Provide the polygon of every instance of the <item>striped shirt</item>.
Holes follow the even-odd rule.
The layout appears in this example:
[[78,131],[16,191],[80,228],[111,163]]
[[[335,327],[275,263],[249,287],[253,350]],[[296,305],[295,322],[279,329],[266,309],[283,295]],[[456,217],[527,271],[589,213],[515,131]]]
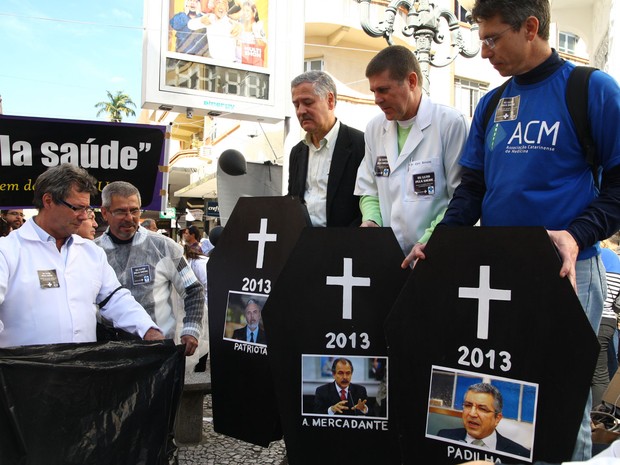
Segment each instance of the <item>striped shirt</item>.
[[620,273],[606,272],[607,288],[607,295],[603,305],[603,318],[612,318],[616,320],[617,316],[613,309],[613,304],[620,292]]

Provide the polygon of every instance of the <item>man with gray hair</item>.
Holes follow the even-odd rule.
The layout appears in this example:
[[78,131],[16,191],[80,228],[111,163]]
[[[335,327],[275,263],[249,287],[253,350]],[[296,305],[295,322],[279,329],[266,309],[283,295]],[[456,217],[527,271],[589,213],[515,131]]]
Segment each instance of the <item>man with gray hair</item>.
[[244,314],[246,322],[246,326],[240,327],[233,332],[233,339],[260,344],[267,344],[266,337],[261,318],[262,308],[256,299],[249,299],[245,305],[244,310]]
[[153,320],[162,330],[167,338],[175,338],[177,320],[173,308],[174,288],[183,300],[185,313],[179,341],[186,346],[185,354],[190,357],[196,349],[201,329],[204,310],[204,297],[203,288],[184,258],[182,247],[171,239],[159,234],[151,234],[139,224],[141,197],[137,188],[128,182],[116,181],[105,186],[102,192],[102,203],[101,212],[108,225],[107,231],[94,241],[106,252],[110,264],[116,273],[121,283],[129,289],[137,301],[141,303]]
[[88,216],[91,195],[97,194],[96,180],[83,169],[70,164],[61,164],[47,170],[36,179],[33,205],[38,208],[38,215],[0,242],[0,347],[41,344],[96,342],[96,303],[104,317],[116,327],[148,340],[163,339],[162,333],[128,291],[121,286],[103,251],[90,241],[75,234]]
[[142,223],[141,225],[145,228],[153,232],[157,232],[158,230],[157,225],[155,220],[151,219],[145,219]]
[[362,220],[359,208],[359,198],[353,194],[358,168],[364,156],[364,136],[363,132],[345,125],[337,119],[334,112],[337,100],[337,92],[335,83],[329,75],[321,71],[308,71],[294,78],[291,83],[292,100],[300,125],[306,132],[306,137],[292,148],[290,155],[288,194],[299,197],[306,206],[313,226],[358,226]]
[[496,429],[503,416],[503,396],[497,387],[487,383],[478,383],[469,386],[464,396],[462,416],[464,428],[443,429],[438,432],[438,436],[466,443],[483,448],[514,454],[530,458],[530,451],[521,445],[501,435]]

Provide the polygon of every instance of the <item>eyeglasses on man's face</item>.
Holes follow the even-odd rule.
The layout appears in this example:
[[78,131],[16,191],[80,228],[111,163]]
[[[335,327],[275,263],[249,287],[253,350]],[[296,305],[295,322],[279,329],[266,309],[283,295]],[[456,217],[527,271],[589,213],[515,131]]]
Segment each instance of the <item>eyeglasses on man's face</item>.
[[119,209],[111,211],[109,211],[112,216],[116,218],[122,218],[129,214],[130,215],[135,218],[139,218],[142,212],[142,210],[138,208],[133,208],[135,209]]
[[80,214],[84,214],[84,213],[88,214],[89,211],[92,211],[92,207],[90,205],[79,207],[73,205],[61,199],[58,199],[58,202],[67,207],[71,209],[75,213],[79,215]]
[[510,26],[506,29],[505,29],[499,33],[494,36],[483,39],[480,40],[481,44],[481,45],[485,45],[490,49],[494,49],[496,45],[497,40],[507,31],[512,29],[512,26]]
[[470,402],[467,401],[463,403],[463,409],[469,411],[473,410],[475,407],[475,410],[482,414],[492,414],[497,413],[492,409],[484,405],[477,404]]
[[17,216],[23,218],[25,217],[24,213],[20,212],[13,211],[9,211],[5,214],[8,215]]

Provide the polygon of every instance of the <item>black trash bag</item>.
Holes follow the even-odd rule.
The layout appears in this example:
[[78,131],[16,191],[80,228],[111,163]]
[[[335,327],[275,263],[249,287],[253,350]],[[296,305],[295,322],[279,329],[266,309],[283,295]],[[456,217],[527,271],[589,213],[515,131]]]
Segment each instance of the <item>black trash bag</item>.
[[176,412],[184,384],[184,346],[175,346],[171,340],[161,341],[115,341],[103,343],[59,344],[18,347],[0,350],[0,465],[105,465],[167,465]]

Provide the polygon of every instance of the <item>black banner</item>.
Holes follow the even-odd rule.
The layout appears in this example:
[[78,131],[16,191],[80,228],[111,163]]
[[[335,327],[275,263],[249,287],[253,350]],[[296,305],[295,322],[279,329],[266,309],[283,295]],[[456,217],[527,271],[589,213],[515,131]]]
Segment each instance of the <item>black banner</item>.
[[[48,168],[63,163],[70,163],[84,168],[98,180],[99,192],[110,182],[121,180],[131,182],[140,190],[143,209],[160,211],[163,174],[158,167],[164,165],[164,152],[165,126],[20,117],[0,115],[0,206],[16,208],[32,207],[34,184],[38,176]],[[90,199],[93,206],[101,205],[100,194]]]

